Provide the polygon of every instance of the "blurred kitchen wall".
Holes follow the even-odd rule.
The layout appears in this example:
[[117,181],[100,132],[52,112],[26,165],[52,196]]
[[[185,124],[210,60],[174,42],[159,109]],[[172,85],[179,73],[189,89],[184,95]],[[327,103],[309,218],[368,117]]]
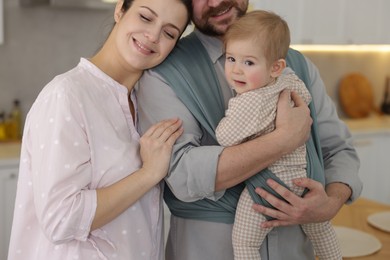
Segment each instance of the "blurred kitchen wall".
[[90,57],[96,52],[105,40],[113,25],[113,10],[65,8],[56,8],[45,5],[41,6],[20,7],[18,0],[4,0],[4,42],[0,47],[0,110],[8,112],[11,108],[13,99],[20,99],[22,111],[25,116],[40,91],[54,76],[64,72],[76,66],[81,57]]
[[327,90],[328,95],[330,96],[335,103],[338,109],[340,117],[344,117],[345,116],[338,102],[338,91],[339,83],[344,76],[350,73],[360,73],[365,76],[372,85],[374,97],[374,102],[378,108],[383,101],[386,79],[386,77],[390,77],[390,51],[370,50],[372,51],[338,51],[334,52],[330,51],[302,51],[318,68]]

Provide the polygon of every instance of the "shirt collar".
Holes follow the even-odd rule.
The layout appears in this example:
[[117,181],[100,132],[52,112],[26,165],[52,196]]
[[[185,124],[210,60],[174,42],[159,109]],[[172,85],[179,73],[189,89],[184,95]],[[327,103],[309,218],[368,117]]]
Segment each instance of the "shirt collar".
[[198,38],[204,46],[206,49],[213,63],[215,64],[219,58],[223,56],[224,52],[223,51],[223,44],[221,40],[216,37],[205,35],[195,28],[194,31]]

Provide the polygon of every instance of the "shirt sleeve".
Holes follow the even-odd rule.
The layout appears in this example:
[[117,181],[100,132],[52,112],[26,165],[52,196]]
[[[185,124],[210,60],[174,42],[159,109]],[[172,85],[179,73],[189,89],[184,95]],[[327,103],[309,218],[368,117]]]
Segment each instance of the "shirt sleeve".
[[184,132],[174,146],[170,167],[168,175],[165,179],[166,183],[178,199],[186,202],[190,202],[205,198],[216,200],[223,196],[224,192],[214,192],[218,160],[223,148],[216,143],[198,123],[197,121],[183,103],[178,98],[172,90],[159,75],[151,71],[145,71],[136,90],[137,99],[139,104],[138,110],[139,122],[138,127],[142,135],[152,125],[162,120],[172,118],[180,118],[183,122]]
[[344,122],[342,122],[338,116],[336,108],[333,102],[327,94],[325,87],[318,70],[312,62],[306,58],[310,75],[312,95],[317,114],[318,126],[324,161],[326,184],[337,182],[346,183],[352,190],[352,195],[348,201],[349,203],[355,200],[360,196],[362,189],[362,182],[358,176],[358,172],[360,164],[355,148],[353,147],[351,134],[348,128]]
[[35,103],[29,115],[26,132],[30,141],[31,164],[32,182],[36,212],[36,216],[46,237],[54,243],[61,243],[76,239],[84,241],[87,239],[96,208],[97,202],[95,190],[91,190],[87,187],[91,182],[90,154],[85,132],[81,123],[79,108],[80,104],[62,88],[57,88],[52,91],[46,91]]

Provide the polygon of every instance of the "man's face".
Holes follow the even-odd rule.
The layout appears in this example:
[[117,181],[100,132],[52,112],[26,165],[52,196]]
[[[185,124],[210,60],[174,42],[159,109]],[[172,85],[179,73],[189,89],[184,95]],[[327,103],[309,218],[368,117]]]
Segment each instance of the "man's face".
[[193,22],[195,25],[195,27],[205,34],[213,36],[223,36],[227,29],[237,18],[242,16],[246,13],[248,6],[248,0],[193,0]]

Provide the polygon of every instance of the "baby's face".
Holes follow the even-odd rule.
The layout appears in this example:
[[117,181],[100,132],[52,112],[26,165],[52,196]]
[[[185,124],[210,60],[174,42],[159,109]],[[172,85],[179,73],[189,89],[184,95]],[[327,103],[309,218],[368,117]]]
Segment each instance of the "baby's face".
[[236,40],[231,40],[227,42],[226,49],[225,74],[228,82],[235,91],[239,94],[265,86],[274,80],[271,76],[271,68],[267,65],[267,61],[260,46],[255,44],[250,40],[243,40],[240,39]]

